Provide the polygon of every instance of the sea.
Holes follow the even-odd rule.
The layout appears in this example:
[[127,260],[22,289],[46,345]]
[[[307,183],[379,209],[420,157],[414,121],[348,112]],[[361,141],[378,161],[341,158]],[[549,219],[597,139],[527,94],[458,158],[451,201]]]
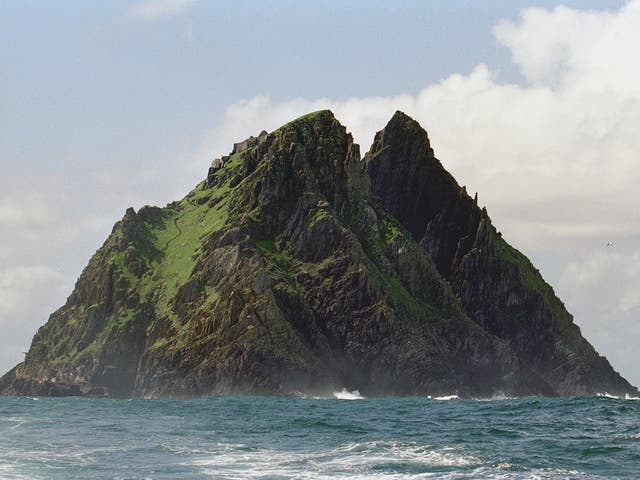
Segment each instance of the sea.
[[502,396],[490,399],[462,400],[453,395],[435,398],[364,398],[356,391],[342,390],[327,398],[293,398],[246,396],[217,396],[187,400],[129,400],[74,398],[0,398],[0,478],[4,480],[23,479],[119,479],[515,479],[640,479],[640,400],[607,396],[563,399],[535,398],[508,399]]

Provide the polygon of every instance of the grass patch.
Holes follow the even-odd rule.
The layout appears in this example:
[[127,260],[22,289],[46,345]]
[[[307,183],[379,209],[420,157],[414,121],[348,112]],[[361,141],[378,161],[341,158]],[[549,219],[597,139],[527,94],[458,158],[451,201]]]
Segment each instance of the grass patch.
[[544,296],[554,295],[552,288],[545,282],[540,274],[531,263],[527,257],[519,251],[511,246],[498,234],[494,232],[493,237],[494,244],[498,253],[502,259],[516,267],[520,273],[521,279],[527,288],[534,290]]
[[[154,304],[156,308],[156,317],[178,321],[170,306],[180,287],[188,281],[202,252],[203,243],[208,236],[224,228],[228,220],[229,188],[203,190],[200,185],[183,199],[164,208],[158,216],[148,221],[141,222],[140,231],[135,242],[137,258],[146,264],[146,272],[140,277],[135,276],[125,265],[125,253],[116,249],[111,255],[111,261],[121,276],[127,279],[131,290],[135,289],[142,299]],[[113,323],[120,327],[126,326],[135,316],[135,310],[127,309],[113,319]],[[209,198],[217,195],[221,198],[212,206]]]
[[132,309],[126,309],[122,311],[121,311],[117,317],[116,318],[117,325],[121,328],[122,328],[128,325],[134,319],[135,315],[135,311]]
[[288,267],[291,262],[291,257],[285,252],[279,249],[278,245],[272,240],[264,240],[256,242],[256,246],[261,253],[265,256],[274,261],[281,266]]

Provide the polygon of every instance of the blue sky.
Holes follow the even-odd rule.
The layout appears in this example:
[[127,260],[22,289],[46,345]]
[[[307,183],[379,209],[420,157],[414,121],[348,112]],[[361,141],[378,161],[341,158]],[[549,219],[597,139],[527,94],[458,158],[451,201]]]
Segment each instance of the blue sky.
[[[492,1],[215,2],[172,0],[88,2],[84,1],[45,2],[6,0],[0,3],[0,264],[0,328],[6,333],[0,341],[0,370],[5,371],[20,359],[36,329],[65,299],[84,265],[128,206],[162,205],[183,195],[204,177],[211,157],[228,152],[232,143],[266,128],[270,129],[309,109],[331,107],[366,149],[374,131],[381,128],[397,107],[416,117],[429,131],[436,153],[462,184],[477,192],[505,237],[532,258],[573,313],[588,339],[637,385],[640,381],[634,350],[640,339],[640,218],[637,214],[640,140],[635,132],[640,118],[640,76],[635,50],[640,42],[640,2],[568,1]],[[616,248],[602,249],[611,240]]]

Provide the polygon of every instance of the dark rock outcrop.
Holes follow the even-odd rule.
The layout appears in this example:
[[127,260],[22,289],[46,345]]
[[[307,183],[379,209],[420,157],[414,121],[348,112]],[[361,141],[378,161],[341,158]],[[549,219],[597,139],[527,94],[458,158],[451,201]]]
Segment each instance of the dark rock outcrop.
[[1,394],[145,396],[191,396],[225,392],[283,394],[296,392],[327,393],[343,388],[357,388],[367,395],[457,394],[464,396],[487,396],[500,391],[510,395],[567,395],[598,392],[636,393],[585,341],[559,301],[522,254],[506,245],[483,212],[433,156],[426,133],[408,117],[398,113],[378,136],[364,163],[352,138],[328,110],[303,116],[271,133],[236,144],[231,154],[213,165],[205,181],[182,200],[161,208],[129,209],[84,270],[66,304],[38,331],[24,362],[0,379]]
[[605,391],[623,394],[635,391],[583,337],[564,306],[528,259],[519,251],[507,244],[492,224],[486,210],[478,206],[477,195],[472,199],[435,158],[426,133],[417,122],[401,112],[397,112],[383,130],[377,133],[371,150],[364,158],[371,180],[373,194],[381,198],[385,207],[402,222],[433,260],[439,271],[448,281],[468,316],[489,333],[505,341],[525,364],[548,382],[558,395],[590,395]]

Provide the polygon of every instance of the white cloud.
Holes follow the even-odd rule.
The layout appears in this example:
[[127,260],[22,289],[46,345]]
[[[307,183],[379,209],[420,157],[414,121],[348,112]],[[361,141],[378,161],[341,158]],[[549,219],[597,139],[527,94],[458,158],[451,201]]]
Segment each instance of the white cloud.
[[150,21],[156,20],[177,15],[183,12],[190,7],[194,0],[149,0],[144,2],[133,5],[129,11],[129,17],[135,20]]
[[529,82],[555,86],[577,92],[593,92],[606,93],[610,91],[635,97],[640,94],[640,86],[633,76],[629,76],[630,62],[637,53],[637,46],[640,41],[640,2],[632,1],[616,12],[578,11],[560,6],[551,11],[535,8],[526,9],[522,12],[519,25],[506,21],[500,22],[494,29],[495,38],[511,49],[514,62],[518,65]]

